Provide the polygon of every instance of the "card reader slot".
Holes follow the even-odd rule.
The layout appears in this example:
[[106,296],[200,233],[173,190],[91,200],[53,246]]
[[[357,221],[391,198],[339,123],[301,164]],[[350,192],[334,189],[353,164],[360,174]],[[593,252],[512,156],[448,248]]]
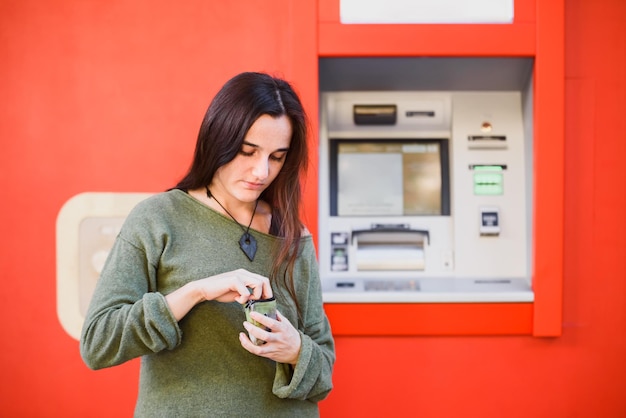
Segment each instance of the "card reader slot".
[[353,107],[353,120],[356,125],[395,125],[397,118],[397,104],[364,105],[356,104]]
[[506,136],[504,135],[469,135],[468,138],[469,141],[506,141]]
[[505,164],[469,164],[469,166],[468,166],[470,170],[483,171],[498,171],[507,170],[507,165]]
[[508,147],[507,142],[507,137],[504,135],[468,135],[468,145],[469,149],[505,149]]

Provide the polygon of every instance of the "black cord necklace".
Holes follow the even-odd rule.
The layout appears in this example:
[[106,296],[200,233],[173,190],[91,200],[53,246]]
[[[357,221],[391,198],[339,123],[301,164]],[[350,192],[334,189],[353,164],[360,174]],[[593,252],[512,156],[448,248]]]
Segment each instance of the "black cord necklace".
[[240,239],[239,242],[240,247],[250,261],[253,261],[257,248],[257,244],[256,240],[249,232],[258,204],[258,199],[257,199],[250,222],[246,230],[233,216],[211,193],[207,184],[206,189],[207,197],[216,201],[221,208],[233,219],[237,225],[239,225],[243,232],[243,234]]

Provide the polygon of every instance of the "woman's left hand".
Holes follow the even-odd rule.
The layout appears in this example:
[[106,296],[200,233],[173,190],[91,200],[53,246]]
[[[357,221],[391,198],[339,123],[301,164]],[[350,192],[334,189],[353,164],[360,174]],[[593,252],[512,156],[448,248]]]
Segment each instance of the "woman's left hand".
[[249,352],[260,356],[268,358],[280,363],[290,364],[295,366],[297,362],[301,345],[301,338],[299,333],[290,322],[289,320],[277,311],[277,319],[275,320],[257,312],[251,312],[251,318],[260,323],[272,331],[267,331],[246,321],[243,323],[246,330],[256,338],[267,342],[261,345],[256,345],[252,343],[248,336],[244,332],[240,333],[239,338],[242,345]]

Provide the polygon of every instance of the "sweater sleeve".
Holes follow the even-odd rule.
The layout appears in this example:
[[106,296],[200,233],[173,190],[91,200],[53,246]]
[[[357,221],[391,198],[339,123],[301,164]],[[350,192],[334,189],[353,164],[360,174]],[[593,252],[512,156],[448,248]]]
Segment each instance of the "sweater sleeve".
[[173,348],[181,343],[182,333],[162,294],[156,291],[156,268],[146,251],[123,236],[124,228],[114,244],[96,286],[83,326],[80,342],[80,352],[85,363],[92,369],[98,369],[114,366],[143,355]]
[[332,374],[335,358],[334,341],[329,323],[323,308],[322,296],[317,263],[313,246],[309,244],[304,248],[302,256],[304,260],[298,271],[294,271],[295,278],[299,283],[295,286],[299,287],[298,295],[302,310],[303,319],[300,331],[301,339],[301,347],[298,362],[294,368],[287,364],[278,363],[273,388],[274,394],[279,397],[306,400],[317,402],[325,398],[332,389]]

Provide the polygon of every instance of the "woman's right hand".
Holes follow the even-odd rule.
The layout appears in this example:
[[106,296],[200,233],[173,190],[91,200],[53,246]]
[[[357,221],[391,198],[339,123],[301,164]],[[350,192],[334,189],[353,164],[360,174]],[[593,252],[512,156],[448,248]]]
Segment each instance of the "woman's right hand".
[[251,299],[271,298],[273,294],[268,278],[244,269],[238,269],[190,282],[173,292],[165,296],[167,302],[171,312],[177,320],[181,319],[197,304],[203,301],[214,300],[221,302],[236,302],[243,304]]
[[268,278],[244,269],[238,269],[233,271],[223,273],[193,282],[198,290],[202,294],[203,300],[216,300],[220,302],[236,302],[243,304],[250,299],[255,299],[270,298],[273,296],[271,286]]

